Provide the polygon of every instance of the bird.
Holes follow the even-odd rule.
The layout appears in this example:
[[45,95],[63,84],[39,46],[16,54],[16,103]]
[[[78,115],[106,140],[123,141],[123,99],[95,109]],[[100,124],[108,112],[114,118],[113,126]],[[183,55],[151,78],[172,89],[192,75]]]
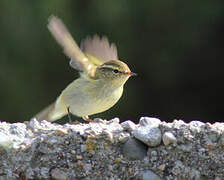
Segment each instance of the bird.
[[80,76],[68,85],[61,93],[53,103],[48,106],[43,110],[34,116],[38,121],[45,120],[52,122],[57,120],[68,114],[70,120],[70,114],[80,117],[84,120],[90,122],[93,120],[88,116],[106,111],[116,104],[122,95],[124,86],[129,77],[137,75],[131,71],[127,64],[118,59],[118,55],[116,46],[114,43],[110,43],[106,36],[101,37],[95,34],[93,37],[88,36],[82,41],[79,47],[61,20],[61,19],[53,15],[49,17],[48,28],[51,33],[58,43],[63,49],[66,56],[71,59],[69,65],[79,72]]

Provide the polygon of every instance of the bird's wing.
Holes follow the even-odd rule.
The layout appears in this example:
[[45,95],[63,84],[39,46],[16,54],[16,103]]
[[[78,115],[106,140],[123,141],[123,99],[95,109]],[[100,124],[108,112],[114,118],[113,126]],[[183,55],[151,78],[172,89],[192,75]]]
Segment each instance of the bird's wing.
[[98,35],[94,35],[93,38],[88,37],[83,40],[82,40],[80,48],[89,58],[94,64],[99,65],[100,65],[109,60],[117,60],[118,58],[117,49],[115,44],[110,44],[107,37],[105,36],[104,35],[101,39]]
[[95,73],[96,67],[80,49],[63,23],[60,19],[54,16],[51,16],[49,19],[48,28],[56,40],[62,47],[64,50],[65,55],[72,59],[71,60],[70,65],[77,70],[85,72],[89,77],[94,77]]

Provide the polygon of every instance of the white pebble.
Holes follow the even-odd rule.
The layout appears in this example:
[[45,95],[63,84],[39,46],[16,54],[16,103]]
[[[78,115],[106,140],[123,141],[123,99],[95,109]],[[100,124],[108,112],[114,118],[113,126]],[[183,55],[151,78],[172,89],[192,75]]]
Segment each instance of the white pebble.
[[169,132],[165,132],[163,135],[163,142],[165,146],[166,144],[166,146],[172,143],[175,143],[177,140],[175,136],[174,137],[173,133]]

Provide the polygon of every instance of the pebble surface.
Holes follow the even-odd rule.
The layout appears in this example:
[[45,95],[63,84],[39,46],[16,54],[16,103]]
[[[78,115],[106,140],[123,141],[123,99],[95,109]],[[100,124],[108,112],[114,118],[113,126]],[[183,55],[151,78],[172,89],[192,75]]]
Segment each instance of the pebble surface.
[[139,125],[138,127],[134,129],[133,134],[135,138],[141,141],[151,147],[153,147],[157,146],[161,143],[162,133],[161,135],[161,130],[159,128],[159,124],[162,122],[159,119],[155,118],[150,118],[144,117],[140,119]]
[[165,146],[166,144],[166,146],[172,143],[176,143],[177,141],[176,137],[174,136],[172,132],[165,132],[163,135],[163,142]]
[[86,124],[66,124],[62,125],[45,121],[38,122],[35,118],[27,123],[16,123],[12,124],[4,122],[0,122],[0,179],[8,179],[12,180],[21,179],[38,179],[71,180],[79,179],[90,180],[94,179],[117,180],[128,179],[151,180],[167,180],[180,179],[184,180],[215,179],[223,179],[224,175],[224,123],[203,123],[199,121],[193,121],[189,123],[185,123],[181,120],[175,120],[171,123],[161,122],[158,118],[141,117],[138,125],[128,121],[120,123],[118,117],[108,121],[97,118],[93,122]]

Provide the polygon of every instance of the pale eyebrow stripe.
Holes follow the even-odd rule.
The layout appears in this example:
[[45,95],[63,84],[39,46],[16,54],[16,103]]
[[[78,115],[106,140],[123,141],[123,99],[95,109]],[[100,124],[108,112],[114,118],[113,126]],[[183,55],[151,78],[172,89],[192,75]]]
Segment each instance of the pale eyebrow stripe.
[[114,68],[108,67],[100,67],[100,69],[106,70],[110,71],[109,70],[111,71],[116,70],[118,70],[119,73],[120,71],[119,70]]
[[102,66],[109,67],[113,67],[111,68],[115,67],[118,67],[119,69],[120,65],[113,63],[107,63]]

